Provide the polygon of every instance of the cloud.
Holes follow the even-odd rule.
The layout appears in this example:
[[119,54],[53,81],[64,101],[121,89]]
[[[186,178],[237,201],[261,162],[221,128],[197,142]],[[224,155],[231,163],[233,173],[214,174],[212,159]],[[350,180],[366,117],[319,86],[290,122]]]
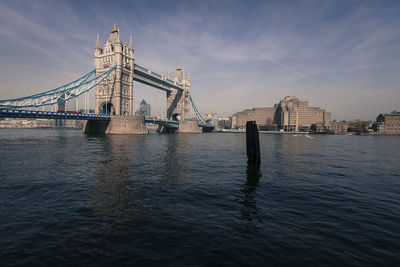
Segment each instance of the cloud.
[[[182,65],[185,70],[191,73],[193,94],[196,104],[202,112],[212,111],[224,116],[230,115],[234,111],[255,106],[270,106],[286,95],[295,94],[302,99],[333,112],[334,117],[340,119],[351,119],[350,111],[358,110],[367,118],[373,118],[377,109],[391,109],[400,108],[391,100],[400,98],[399,90],[393,90],[400,81],[399,74],[400,24],[399,4],[395,2],[386,3],[370,2],[363,4],[344,1],[295,1],[290,3],[254,2],[250,5],[238,1],[170,2],[160,2],[151,6],[143,2],[118,2],[111,6],[106,2],[44,1],[22,2],[0,2],[0,41],[1,47],[0,98],[26,95],[63,84],[78,77],[93,67],[93,48],[98,32],[103,43],[107,37],[114,21],[120,27],[122,39],[126,41],[133,34],[136,63],[159,73],[173,73],[177,65]],[[154,110],[165,110],[164,93],[135,83],[135,97],[148,99]],[[371,101],[372,91],[380,89],[379,98]],[[369,103],[368,109],[363,103]]]
[[293,68],[290,67],[274,60],[267,56],[267,55],[260,53],[257,52],[257,54],[259,54],[261,58],[265,59],[270,62],[289,71],[294,73],[300,76],[306,80],[310,82],[315,82],[311,78],[301,72],[298,71]]

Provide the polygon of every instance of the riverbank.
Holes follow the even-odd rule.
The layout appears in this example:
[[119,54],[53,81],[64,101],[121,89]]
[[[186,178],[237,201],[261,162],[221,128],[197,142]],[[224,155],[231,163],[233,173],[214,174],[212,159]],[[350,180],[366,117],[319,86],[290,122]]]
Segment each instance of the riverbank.
[[[366,136],[400,136],[400,134],[392,134],[377,132],[362,133],[358,134],[355,132],[344,132],[342,133],[318,133],[312,134],[310,135],[344,135],[351,136],[355,135]],[[309,135],[311,134],[309,132],[298,132],[294,131],[290,132],[274,131],[259,131],[260,134],[276,134],[297,135]],[[246,133],[246,131],[245,130],[233,129],[225,129],[220,131],[216,131],[214,132],[229,133]]]
[[[296,131],[291,132],[273,131],[259,131],[260,134],[293,134],[291,135],[297,134],[301,134],[306,135],[304,134],[309,134],[309,132],[294,132]],[[246,131],[245,130],[233,129],[225,129],[217,132],[228,133],[246,133]]]

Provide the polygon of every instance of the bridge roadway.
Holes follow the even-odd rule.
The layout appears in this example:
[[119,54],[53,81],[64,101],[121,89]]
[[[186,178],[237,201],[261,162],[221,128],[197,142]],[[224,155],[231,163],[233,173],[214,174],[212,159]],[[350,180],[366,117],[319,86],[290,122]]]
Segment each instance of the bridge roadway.
[[81,113],[60,112],[40,111],[23,110],[5,109],[0,109],[0,118],[33,118],[56,119],[64,119],[87,120],[100,120],[105,121],[110,120],[110,115],[85,114]]
[[[23,110],[5,109],[0,109],[0,118],[36,118],[36,119],[40,118],[47,119],[65,119],[86,120],[90,120],[109,121],[112,117],[109,115],[88,114],[80,113],[60,112],[40,111]],[[164,126],[168,128],[179,129],[179,121],[172,121],[156,119],[145,119],[145,123],[151,123],[158,124]]]

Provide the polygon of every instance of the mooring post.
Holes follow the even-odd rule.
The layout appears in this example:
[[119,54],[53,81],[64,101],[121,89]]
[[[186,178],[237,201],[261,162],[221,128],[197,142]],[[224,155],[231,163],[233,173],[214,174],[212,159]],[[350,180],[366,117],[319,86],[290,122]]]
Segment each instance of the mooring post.
[[246,126],[246,146],[247,150],[248,164],[260,164],[261,161],[260,154],[259,134],[256,122],[254,121],[247,121]]

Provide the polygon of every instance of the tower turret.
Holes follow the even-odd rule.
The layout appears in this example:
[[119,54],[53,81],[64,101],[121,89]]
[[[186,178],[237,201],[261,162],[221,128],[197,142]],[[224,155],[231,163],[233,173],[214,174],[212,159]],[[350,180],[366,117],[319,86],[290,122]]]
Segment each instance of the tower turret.
[[183,120],[188,119],[190,115],[190,78],[184,75],[183,69],[179,66],[177,66],[173,79],[176,82],[182,85],[184,90],[183,91],[173,90],[171,92],[167,92],[167,108],[168,106],[167,114],[167,118],[170,119],[178,115]]
[[95,61],[95,66],[98,66],[99,64],[99,59],[101,52],[101,48],[99,40],[99,34],[97,34],[97,41],[95,47],[94,53]]
[[99,40],[99,34],[97,34],[97,40],[96,44],[95,49],[101,49],[100,43]]
[[183,76],[182,70],[181,66],[177,66],[176,71],[174,75],[174,76],[173,80],[180,83],[182,82]]

